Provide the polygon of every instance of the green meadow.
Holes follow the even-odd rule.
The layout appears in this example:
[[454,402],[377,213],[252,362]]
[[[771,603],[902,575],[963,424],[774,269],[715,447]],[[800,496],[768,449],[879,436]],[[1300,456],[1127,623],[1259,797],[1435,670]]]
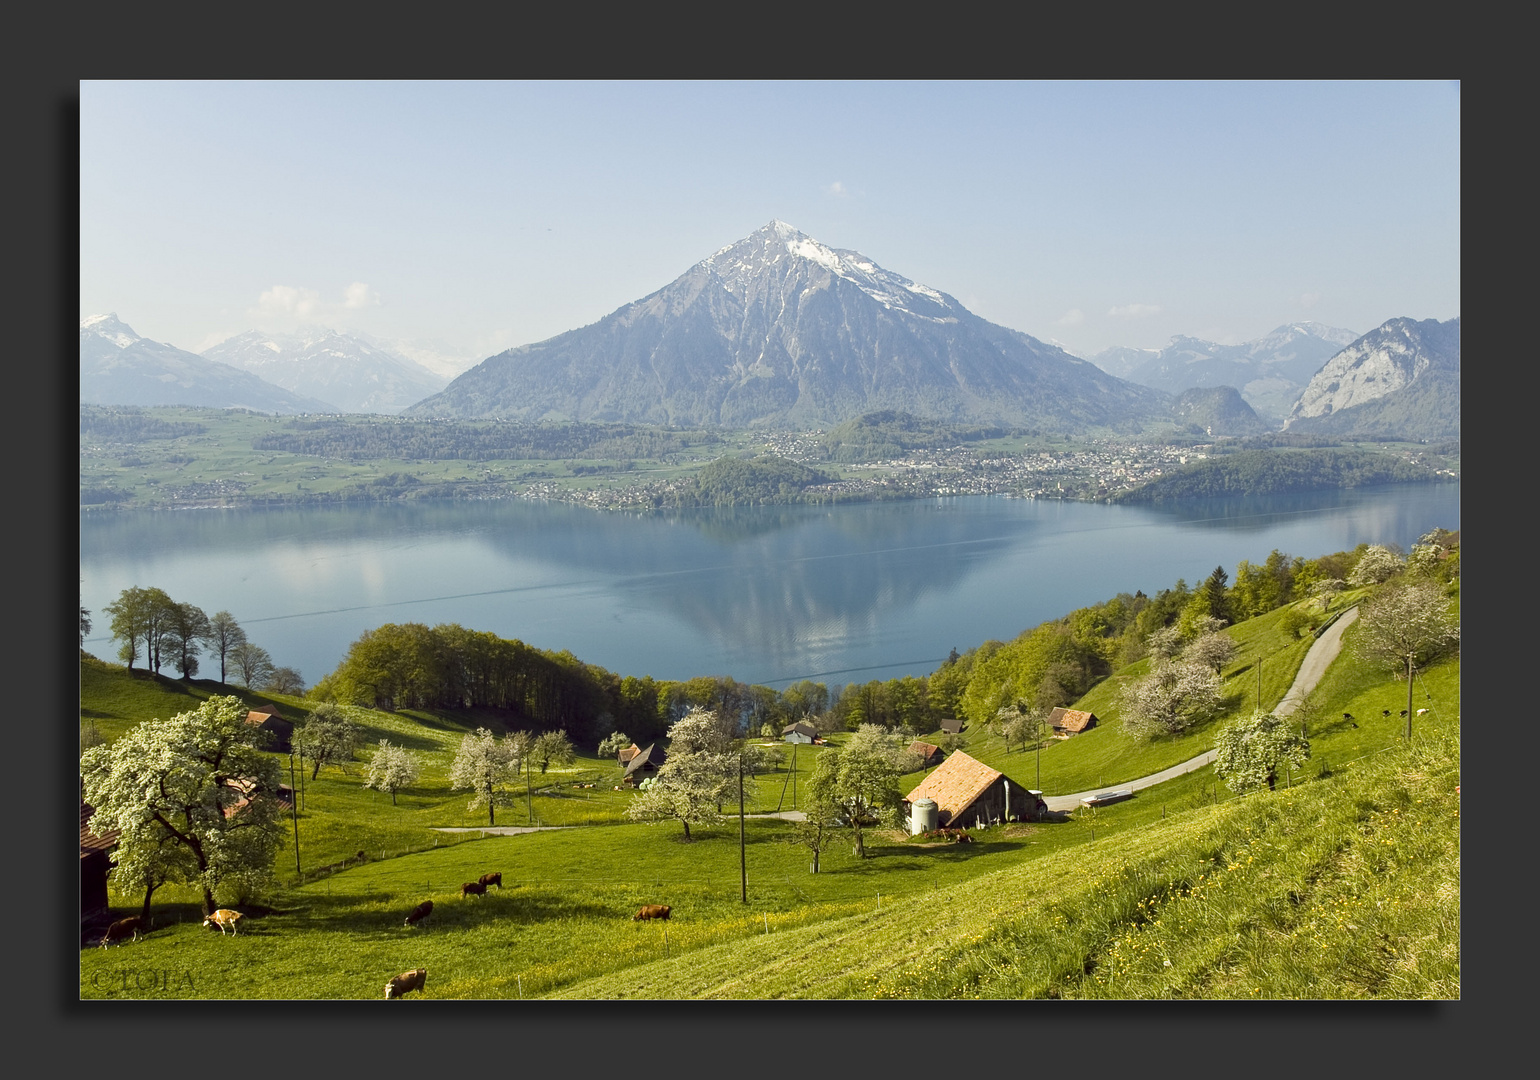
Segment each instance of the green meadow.
[[[1304,710],[1312,758],[1268,791],[1237,797],[1206,767],[1111,806],[1056,822],[983,828],[970,845],[923,844],[894,829],[868,831],[868,859],[837,843],[814,874],[787,821],[751,816],[743,826],[748,902],[742,902],[738,810],[685,841],[679,823],[631,824],[617,764],[591,756],[511,784],[497,826],[546,826],[523,835],[483,835],[488,816],[448,786],[448,767],[461,736],[495,716],[353,710],[366,729],[360,759],[383,737],[424,755],[423,778],[396,799],[364,788],[365,760],[302,777],[297,870],[292,823],[271,893],[237,905],[248,915],[235,937],[204,928],[195,891],[166,885],[155,894],[150,934],[136,943],[80,951],[82,998],[378,999],[392,974],[427,967],[426,999],[921,998],[1458,998],[1459,988],[1459,656],[1417,674],[1413,740],[1403,738],[1407,685],[1355,658],[1350,628],[1346,647]],[[1216,723],[1177,738],[1139,743],[1122,735],[1114,703],[1117,681],[1138,675],[1142,662],[1115,674],[1076,704],[1102,718],[1100,727],[1041,749],[1041,786],[1050,795],[1123,782],[1185,760],[1212,746]],[[226,689],[211,681],[179,682],[82,656],[80,714],[110,740],[141,720],[177,714]],[[1231,716],[1256,705],[1274,706],[1290,685],[1309,641],[1290,641],[1274,612],[1230,629],[1241,651],[1223,671]],[[819,747],[798,747],[796,774],[786,760],[746,785],[748,814],[788,809]],[[1038,754],[970,729],[963,749],[1024,784],[1037,787]],[[505,887],[462,899],[459,884],[499,870]],[[306,701],[230,690],[249,702],[274,701],[293,719],[307,712]],[[113,916],[138,913],[143,893],[112,891]],[[640,905],[671,904],[668,922],[632,922]],[[427,898],[435,911],[422,925],[405,927],[405,914]]]

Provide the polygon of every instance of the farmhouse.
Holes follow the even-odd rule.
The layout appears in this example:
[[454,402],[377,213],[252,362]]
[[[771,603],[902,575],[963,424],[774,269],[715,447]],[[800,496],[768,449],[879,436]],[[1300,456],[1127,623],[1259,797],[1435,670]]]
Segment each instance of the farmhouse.
[[640,748],[633,742],[630,746],[620,750],[618,753],[618,763],[622,766],[627,765],[635,756],[641,752]]
[[1094,713],[1057,706],[1050,714],[1048,719],[1056,737],[1065,738],[1082,732],[1094,726],[1099,722]]
[[246,718],[246,723],[259,729],[267,737],[265,742],[258,741],[262,748],[281,753],[288,753],[291,747],[291,740],[294,724],[282,716],[276,706],[262,703],[249,711]]
[[939,765],[944,758],[944,754],[936,745],[917,740],[909,744],[909,752],[917,757],[920,762],[916,769],[926,769]]
[[937,805],[937,824],[942,826],[973,827],[1001,821],[1022,821],[1039,820],[1047,807],[1040,795],[1006,777],[1000,772],[957,750],[949,756],[913,790],[905,798],[904,813],[909,816],[915,802],[922,799],[934,800]]
[[666,752],[654,744],[650,744],[647,748],[634,755],[626,765],[623,782],[633,786],[647,775],[656,773],[658,769],[667,759]]
[[91,830],[90,823],[95,811],[91,805],[81,799],[79,828],[81,912],[82,927],[104,919],[108,911],[107,875],[111,865],[110,854],[117,846],[119,834],[116,830],[103,830],[100,834]]
[[950,717],[942,720],[941,729],[948,734],[959,734],[965,729],[965,724],[962,718],[954,717]]
[[783,740],[788,743],[809,744],[815,742],[817,735],[817,729],[812,725],[804,721],[799,721],[784,728],[781,733]]

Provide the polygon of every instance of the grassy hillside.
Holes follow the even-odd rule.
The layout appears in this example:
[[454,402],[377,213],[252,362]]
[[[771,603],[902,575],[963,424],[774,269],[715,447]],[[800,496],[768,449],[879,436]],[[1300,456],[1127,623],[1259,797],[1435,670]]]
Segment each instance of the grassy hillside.
[[[751,818],[746,829],[749,903],[741,903],[737,821],[696,829],[689,844],[677,824],[627,824],[617,765],[590,757],[513,787],[516,805],[498,810],[498,823],[582,826],[507,837],[437,831],[486,825],[446,780],[461,735],[494,716],[355,710],[371,741],[384,737],[422,753],[427,769],[398,802],[363,788],[363,761],[306,780],[299,821],[301,874],[295,874],[292,838],[278,857],[278,888],[241,908],[250,916],[238,939],[203,929],[194,891],[167,886],[156,894],[151,935],[120,950],[81,950],[82,997],[377,998],[391,974],[427,965],[426,998],[503,998],[1455,998],[1459,997],[1459,657],[1432,664],[1414,683],[1415,740],[1401,738],[1407,685],[1355,659],[1354,629],[1307,712],[1313,757],[1272,791],[1236,798],[1206,767],[1113,806],[1061,821],[983,829],[969,845],[929,845],[890,828],[869,832],[867,860],[843,845],[825,853],[817,876],[785,821]],[[1108,723],[1043,751],[1043,787],[1051,793],[1117,782],[1190,757],[1212,744],[1212,727],[1164,743],[1136,744],[1122,735],[1100,687],[1085,699]],[[187,685],[82,658],[82,709],[111,739],[137,721],[182,712],[221,687],[201,680]],[[1263,704],[1277,703],[1303,654],[1277,627],[1278,612],[1231,628],[1243,652],[1225,671],[1234,710],[1249,709],[1261,658]],[[1028,784],[1034,757],[970,732],[969,751]],[[791,775],[782,765],[751,786],[750,811],[791,806]],[[495,869],[507,887],[462,900],[458,885]],[[672,904],[667,925],[630,921],[641,903]],[[423,898],[436,903],[430,922],[408,929],[402,919]],[[171,973],[154,987],[118,978],[128,968]],[[112,891],[116,915],[138,910],[140,894]],[[277,699],[289,716],[303,716],[303,701]],[[816,749],[799,748],[799,784]]]

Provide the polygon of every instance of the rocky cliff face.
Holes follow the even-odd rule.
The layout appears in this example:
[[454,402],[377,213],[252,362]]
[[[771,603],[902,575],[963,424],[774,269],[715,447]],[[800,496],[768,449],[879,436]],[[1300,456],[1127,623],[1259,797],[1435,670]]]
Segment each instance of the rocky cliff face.
[[1304,320],[1283,325],[1259,339],[1235,345],[1224,345],[1183,335],[1175,336],[1167,347],[1157,351],[1114,348],[1097,355],[1093,361],[1106,370],[1147,386],[1177,395],[1190,388],[1236,387],[1256,413],[1274,426],[1280,426],[1309,380],[1331,356],[1359,337],[1354,332]]
[[1460,321],[1458,317],[1442,323],[1435,320],[1392,319],[1356,341],[1330,359],[1307,385],[1285,423],[1285,430],[1346,435],[1403,435],[1409,438],[1436,438],[1459,434]]
[[955,298],[888,271],[854,251],[832,249],[777,220],[709,257],[656,293],[623,307],[591,326],[493,356],[454,381],[446,390],[405,411],[408,416],[562,419],[701,425],[808,427],[833,424],[872,411],[891,408],[937,419],[1035,425],[1054,430],[1074,430],[1094,425],[1135,426],[1166,414],[1168,396],[1118,379],[1060,349],[971,314]]

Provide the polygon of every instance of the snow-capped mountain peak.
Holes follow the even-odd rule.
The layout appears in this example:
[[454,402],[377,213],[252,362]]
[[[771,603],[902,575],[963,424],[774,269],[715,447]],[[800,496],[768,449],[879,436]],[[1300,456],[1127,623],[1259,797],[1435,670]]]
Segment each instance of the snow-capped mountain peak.
[[129,327],[120,321],[115,313],[91,315],[80,320],[80,333],[85,334],[96,334],[120,348],[125,348],[142,338]]
[[717,276],[728,291],[742,297],[758,292],[773,279],[782,279],[796,272],[797,263],[812,263],[829,274],[850,282],[885,307],[935,321],[950,321],[956,318],[955,304],[941,292],[884,269],[859,252],[831,248],[777,218],[737,243],[724,247],[697,266]]

